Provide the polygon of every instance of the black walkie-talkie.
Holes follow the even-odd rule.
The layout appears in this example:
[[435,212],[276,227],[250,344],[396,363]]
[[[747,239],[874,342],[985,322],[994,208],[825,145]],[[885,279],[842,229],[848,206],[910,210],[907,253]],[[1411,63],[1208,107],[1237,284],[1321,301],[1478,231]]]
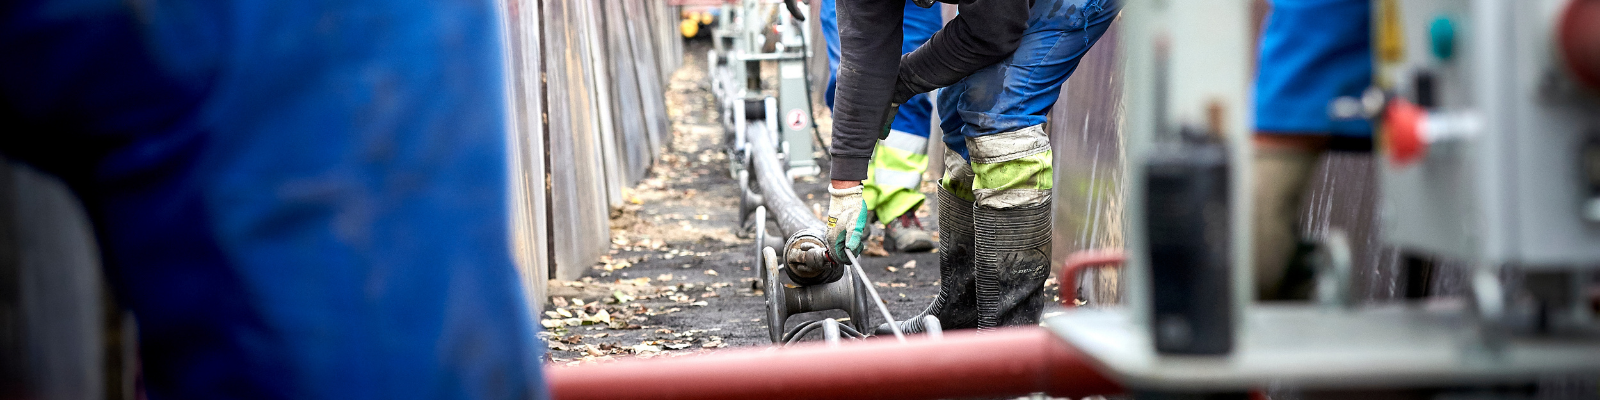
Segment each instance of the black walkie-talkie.
[[1228,155],[1224,144],[1211,135],[1184,134],[1181,140],[1157,141],[1149,153],[1143,184],[1146,188],[1145,219],[1149,256],[1152,303],[1150,325],[1156,352],[1170,354],[1225,354],[1231,351],[1233,340],[1232,290],[1230,246],[1229,174]]

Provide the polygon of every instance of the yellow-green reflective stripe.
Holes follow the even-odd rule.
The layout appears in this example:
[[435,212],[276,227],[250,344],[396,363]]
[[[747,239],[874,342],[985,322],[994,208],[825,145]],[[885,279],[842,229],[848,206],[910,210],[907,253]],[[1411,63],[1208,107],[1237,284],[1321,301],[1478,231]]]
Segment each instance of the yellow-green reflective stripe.
[[1051,189],[1053,184],[1052,151],[1047,150],[1040,153],[997,163],[972,163],[972,167],[976,175],[972,189],[994,189],[998,190],[1015,189]]
[[908,212],[912,211],[926,200],[926,195],[916,191],[902,188],[898,189],[886,190],[882,198],[873,208],[880,223],[887,223]]
[[881,145],[877,145],[872,163],[874,168],[905,172],[912,172],[921,173],[926,170],[928,163],[928,156],[924,154],[919,154]]
[[910,152],[917,154],[926,154],[928,141],[928,137],[917,136],[906,132],[895,130],[891,130],[889,135],[878,143],[880,147],[885,146]]
[[903,188],[915,190],[920,188],[922,174],[917,172],[910,172],[894,171],[880,168],[873,171],[869,185],[873,185],[888,188]]

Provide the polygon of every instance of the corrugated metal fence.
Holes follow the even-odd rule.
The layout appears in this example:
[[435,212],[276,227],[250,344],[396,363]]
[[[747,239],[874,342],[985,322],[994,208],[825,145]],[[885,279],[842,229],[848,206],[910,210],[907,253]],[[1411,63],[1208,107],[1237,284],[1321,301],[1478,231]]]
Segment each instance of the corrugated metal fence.
[[664,96],[665,84],[682,60],[682,42],[676,32],[679,13],[664,0],[505,0],[508,94],[511,101],[509,149],[513,171],[513,248],[531,298],[541,300],[548,278],[572,279],[598,260],[610,243],[609,209],[624,202],[623,190],[642,179],[669,138]]

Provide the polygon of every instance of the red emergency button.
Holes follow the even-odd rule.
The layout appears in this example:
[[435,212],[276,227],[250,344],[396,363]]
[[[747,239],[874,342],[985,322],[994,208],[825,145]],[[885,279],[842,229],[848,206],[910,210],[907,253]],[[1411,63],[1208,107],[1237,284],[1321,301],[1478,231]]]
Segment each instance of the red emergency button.
[[1594,90],[1600,91],[1600,0],[1571,0],[1560,18],[1557,36],[1558,44],[1567,68],[1577,80],[1587,85]]
[[1427,113],[1424,109],[1402,98],[1396,97],[1389,102],[1385,111],[1384,120],[1385,132],[1382,140],[1385,149],[1388,153],[1392,165],[1399,166],[1407,166],[1419,160],[1426,152],[1428,143],[1424,133],[1422,125]]

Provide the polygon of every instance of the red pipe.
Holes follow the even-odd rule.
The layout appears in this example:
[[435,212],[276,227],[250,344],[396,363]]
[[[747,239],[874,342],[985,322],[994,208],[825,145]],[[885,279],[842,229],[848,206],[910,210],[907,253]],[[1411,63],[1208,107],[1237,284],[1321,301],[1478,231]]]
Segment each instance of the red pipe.
[[1057,274],[1060,284],[1060,296],[1063,307],[1076,307],[1075,300],[1077,289],[1077,277],[1079,273],[1088,268],[1103,267],[1121,267],[1126,260],[1121,250],[1085,250],[1071,253],[1063,264],[1061,272]]
[[831,348],[818,344],[775,350],[755,349],[680,358],[626,361],[588,366],[546,368],[546,378],[554,400],[623,399],[914,399],[1015,396],[1044,391],[1053,396],[1079,398],[1087,396],[1121,393],[1121,388],[1091,367],[1086,357],[1041,327],[1018,327],[978,334],[970,331],[949,333],[941,340],[911,338],[907,343],[878,339]]

